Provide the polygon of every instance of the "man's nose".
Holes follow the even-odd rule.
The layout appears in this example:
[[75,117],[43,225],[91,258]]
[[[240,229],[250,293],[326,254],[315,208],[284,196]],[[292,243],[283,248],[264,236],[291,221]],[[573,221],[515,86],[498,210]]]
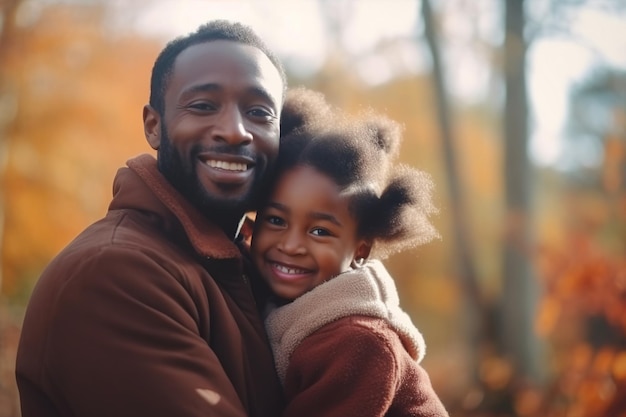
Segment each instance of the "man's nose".
[[225,142],[232,145],[240,145],[248,143],[253,140],[253,136],[246,128],[244,115],[242,115],[241,110],[236,106],[230,106],[223,109],[218,118],[215,124],[213,131],[214,138],[218,141]]

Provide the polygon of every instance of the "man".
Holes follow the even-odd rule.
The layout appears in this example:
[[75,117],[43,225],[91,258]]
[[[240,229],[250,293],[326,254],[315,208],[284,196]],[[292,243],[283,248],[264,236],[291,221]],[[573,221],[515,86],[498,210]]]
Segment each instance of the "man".
[[200,27],[196,32],[169,43],[156,60],[152,74],[150,103],[143,111],[145,135],[158,160],[146,154],[129,161],[127,167],[119,170],[114,182],[114,195],[106,217],[87,228],[52,261],[36,285],[26,313],[18,353],[16,371],[23,417],[72,416],[279,416],[283,400],[252,289],[244,272],[244,260],[236,243],[244,213],[252,208],[278,152],[280,115],[285,91],[285,75],[277,59],[248,27],[219,20]]

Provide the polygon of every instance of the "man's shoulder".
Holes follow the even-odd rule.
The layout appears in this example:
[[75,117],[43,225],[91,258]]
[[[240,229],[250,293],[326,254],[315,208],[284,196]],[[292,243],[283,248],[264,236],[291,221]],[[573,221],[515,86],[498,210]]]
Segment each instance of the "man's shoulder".
[[158,227],[131,210],[117,210],[110,212],[104,217],[88,226],[54,257],[47,269],[55,274],[61,274],[65,275],[74,273],[85,268],[92,268],[96,265],[118,259],[120,269],[129,258],[145,257],[163,264],[163,260],[175,257],[175,253],[181,251]]
[[140,248],[157,244],[163,240],[157,228],[152,226],[147,222],[142,220],[140,215],[132,210],[117,210],[113,211],[109,211],[106,216],[88,226],[71,241],[66,247],[64,252],[86,252],[105,249],[109,247],[124,246]]
[[136,219],[127,219],[133,215],[121,212],[110,214],[89,226],[62,250],[47,266],[40,277],[37,285],[48,289],[46,293],[58,297],[85,292],[103,294],[105,289],[118,288],[122,293],[141,295],[147,288],[151,288],[147,293],[153,294],[160,291],[171,292],[172,288],[198,291],[209,283],[208,275],[198,263],[191,250],[186,250],[185,246],[174,243],[169,236],[161,235],[156,231],[145,225],[136,225]]

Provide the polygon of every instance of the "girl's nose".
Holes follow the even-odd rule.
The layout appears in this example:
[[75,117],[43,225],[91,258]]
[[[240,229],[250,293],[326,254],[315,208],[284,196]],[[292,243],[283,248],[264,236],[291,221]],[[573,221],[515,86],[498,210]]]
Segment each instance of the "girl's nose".
[[286,254],[293,255],[301,255],[306,253],[306,248],[303,239],[297,231],[287,231],[279,242],[278,247],[279,250]]

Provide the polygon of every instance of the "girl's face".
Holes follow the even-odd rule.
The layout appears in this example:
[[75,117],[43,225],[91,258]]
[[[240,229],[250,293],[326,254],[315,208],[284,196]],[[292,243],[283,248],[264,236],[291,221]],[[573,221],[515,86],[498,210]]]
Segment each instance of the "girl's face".
[[366,257],[370,251],[366,241],[357,237],[357,223],[349,211],[349,200],[347,195],[341,193],[339,188],[332,179],[309,166],[298,166],[284,173],[279,179],[265,207],[257,217],[252,242],[252,252],[254,263],[275,294],[286,300],[293,300],[320,284],[351,268],[352,261],[357,258]]

